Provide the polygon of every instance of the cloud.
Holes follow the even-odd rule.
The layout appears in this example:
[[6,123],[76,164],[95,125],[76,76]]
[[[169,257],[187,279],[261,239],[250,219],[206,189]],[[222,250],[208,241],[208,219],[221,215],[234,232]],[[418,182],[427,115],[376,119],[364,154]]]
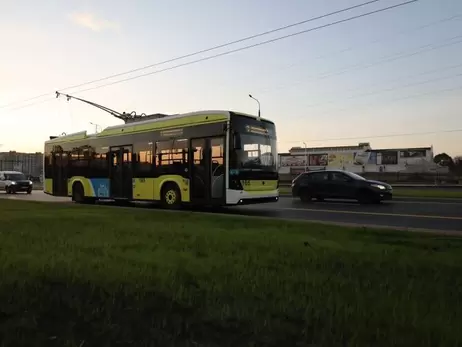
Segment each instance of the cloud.
[[99,18],[92,13],[88,13],[74,13],[70,15],[70,19],[76,24],[80,26],[84,27],[96,32],[100,32],[106,30],[113,30],[117,31],[119,29],[119,25],[115,22],[113,22],[103,18]]

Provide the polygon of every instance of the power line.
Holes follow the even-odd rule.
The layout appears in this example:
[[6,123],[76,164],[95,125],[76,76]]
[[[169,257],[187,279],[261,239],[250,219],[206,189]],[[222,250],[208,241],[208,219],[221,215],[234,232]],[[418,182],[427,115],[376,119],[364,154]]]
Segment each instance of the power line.
[[[401,53],[383,56],[377,61],[370,63],[366,63],[354,64],[339,70],[314,76],[310,76],[310,78],[305,80],[289,84],[281,85],[277,87],[259,91],[259,93],[263,93],[276,90],[285,89],[305,84],[310,81],[316,81],[351,72],[379,65],[414,56],[447,47],[462,43],[462,35],[457,35],[455,36],[443,41],[444,43],[436,45],[433,43],[420,46],[417,51],[413,51],[405,54]],[[458,38],[460,40],[453,41]]]
[[[375,83],[366,86],[366,88],[369,88],[378,85],[382,85],[383,83],[399,81],[406,78],[411,78],[425,75],[430,74],[437,72],[449,70],[457,68],[462,66],[462,64],[455,64],[457,65],[453,65],[441,68],[430,70],[424,71],[417,74],[402,76],[389,80],[383,81],[379,81]],[[342,93],[345,92],[351,92],[363,89],[365,87],[356,87],[358,88],[353,88],[341,91]]]
[[[113,78],[122,76],[147,69],[157,66],[162,65],[194,56],[215,50],[263,36],[267,35],[311,22],[345,12],[374,3],[378,2],[383,0],[371,0],[366,2],[322,15],[274,29],[253,35],[229,42],[191,53],[159,62],[151,64],[138,68],[115,74],[64,88],[59,88],[58,90],[62,91],[81,87],[86,85],[104,81]],[[15,104],[34,100],[46,96],[51,93],[45,93],[40,95],[0,106],[0,108],[11,106]]]
[[[81,93],[125,82],[147,76],[160,73],[171,70],[209,60],[241,51],[257,47],[271,43],[317,30],[347,22],[381,12],[407,5],[418,1],[420,0],[410,0],[405,2],[365,13],[323,25],[298,32],[273,39],[246,46],[236,49],[218,54],[195,60],[152,72],[139,75],[97,86],[73,92],[73,94]],[[31,106],[42,102],[29,104],[27,105],[12,109],[12,110],[16,110]],[[48,101],[53,99],[48,99]]]
[[[371,45],[400,35],[410,33],[424,29],[447,22],[457,19],[462,18],[462,14],[457,14],[451,16],[440,19],[436,21],[432,22],[416,27],[409,29],[402,30],[387,36],[372,40],[361,44],[363,46]],[[309,61],[311,62],[314,60],[318,60],[335,54],[336,55],[350,51],[361,45],[360,44],[354,45],[344,49],[320,55]],[[283,68],[277,70],[279,71],[284,71],[303,64],[304,63],[293,63],[286,66]]]
[[376,135],[363,136],[351,137],[335,138],[317,139],[313,140],[291,141],[278,141],[278,143],[292,143],[315,142],[337,141],[350,140],[359,140],[368,139],[381,138],[398,137],[413,136],[428,135],[444,133],[453,133],[462,132],[462,129],[450,129],[446,130],[442,130],[423,132],[402,133],[398,134]]
[[[394,102],[400,101],[417,98],[431,95],[451,92],[455,91],[462,90],[462,86],[458,86],[456,87],[433,91],[416,94],[397,98],[394,98],[386,101],[387,104]],[[357,109],[365,106],[366,108],[376,103],[377,102],[369,102],[371,103],[367,103],[364,105],[355,105],[341,109],[333,110],[317,114],[317,116],[322,116],[334,113],[341,112],[354,108]]]
[[235,53],[249,49],[272,43],[299,35],[329,27],[378,13],[410,4],[420,0],[410,0],[405,2],[365,13],[316,27],[294,33],[276,38],[264,41],[225,52],[203,58],[180,64],[167,68],[131,77],[105,84],[73,92],[75,94],[97,89],[121,83],[147,76],[160,73],[171,70],[209,60]]
[[[54,97],[52,98],[50,98],[34,102],[24,105],[12,108],[10,108],[4,111],[4,112],[8,112],[15,111],[26,108],[36,105],[48,102],[55,99]],[[48,95],[47,93],[46,95]]]
[[[359,94],[347,97],[347,98],[343,100],[349,100],[354,99],[360,97],[365,97],[378,94],[381,94],[385,92],[389,92],[410,87],[417,86],[430,83],[453,78],[456,77],[462,76],[462,72],[454,75],[442,77],[435,78],[417,82],[405,84],[405,85],[386,88],[380,90]],[[333,100],[330,100],[325,102],[314,104],[308,105],[305,107],[317,107],[325,105],[332,104],[338,102],[338,98]],[[449,68],[443,69],[440,70],[445,70],[462,66],[462,64],[457,65]],[[423,74],[421,73],[416,75],[418,76]],[[414,75],[410,77],[415,77]],[[434,72],[435,70],[431,71]]]

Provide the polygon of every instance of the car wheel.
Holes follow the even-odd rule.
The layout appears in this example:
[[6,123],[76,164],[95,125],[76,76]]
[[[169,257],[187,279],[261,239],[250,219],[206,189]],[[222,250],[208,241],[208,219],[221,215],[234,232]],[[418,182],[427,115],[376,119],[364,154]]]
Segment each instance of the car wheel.
[[27,194],[31,194],[32,193],[32,189],[28,189],[27,192]]
[[360,191],[358,194],[358,195],[357,199],[360,204],[370,204],[375,202],[377,198],[371,193],[367,191]]
[[313,198],[312,193],[307,189],[303,189],[299,194],[300,200],[305,203],[311,202]]

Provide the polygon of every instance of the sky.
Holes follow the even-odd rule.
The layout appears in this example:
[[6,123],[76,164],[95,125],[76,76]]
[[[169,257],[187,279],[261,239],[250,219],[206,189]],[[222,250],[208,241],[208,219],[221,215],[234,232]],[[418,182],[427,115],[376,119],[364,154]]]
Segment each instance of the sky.
[[[462,155],[462,0],[423,0],[383,12],[319,29],[264,45],[124,82],[86,91],[82,90],[144,73],[148,73],[337,21],[407,1],[403,0],[382,0],[372,4],[214,51],[78,88],[66,88],[184,55],[281,27],[362,3],[367,0],[220,0],[137,0],[129,1],[89,0],[49,1],[0,0],[0,145],[0,151],[43,151],[43,143],[49,136],[82,131],[94,132],[94,123],[104,127],[122,122],[109,114],[75,100],[54,97],[54,91],[58,90],[101,104],[118,111],[174,114],[201,110],[222,109],[257,114],[257,103],[248,97],[249,92],[261,101],[261,116],[273,120],[277,126],[279,152],[283,152],[294,146],[321,146],[354,145],[360,142],[370,142],[372,148],[397,148],[433,146],[435,153],[446,152],[451,155]],[[28,101],[24,100],[45,94],[45,96]]]

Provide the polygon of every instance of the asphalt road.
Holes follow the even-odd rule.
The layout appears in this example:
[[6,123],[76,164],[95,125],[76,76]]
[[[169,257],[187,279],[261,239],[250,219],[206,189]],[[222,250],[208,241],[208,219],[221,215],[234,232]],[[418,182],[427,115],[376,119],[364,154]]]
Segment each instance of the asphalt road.
[[[365,226],[393,227],[405,230],[428,230],[458,232],[462,235],[462,200],[450,199],[397,198],[390,202],[386,202],[379,205],[361,205],[355,202],[316,202],[304,204],[289,197],[281,197],[280,202],[265,204],[226,208],[220,211],[230,214],[238,214],[252,216],[306,220],[343,224],[353,224]],[[41,201],[60,202],[69,202],[70,198],[61,198],[51,197],[41,192],[35,191],[30,195],[21,194],[11,195],[0,193],[0,198]]]

